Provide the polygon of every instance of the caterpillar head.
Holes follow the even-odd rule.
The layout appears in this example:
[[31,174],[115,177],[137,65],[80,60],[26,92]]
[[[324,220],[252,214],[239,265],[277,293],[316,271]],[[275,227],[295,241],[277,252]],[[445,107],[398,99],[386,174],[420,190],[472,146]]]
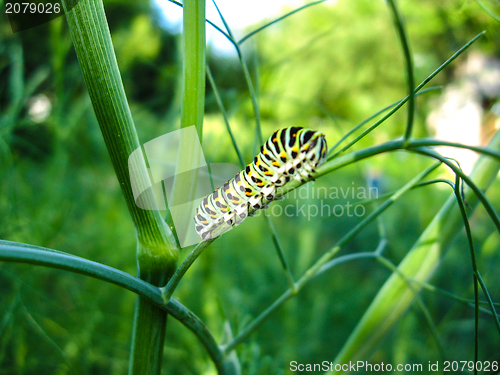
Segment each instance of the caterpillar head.
[[300,148],[300,154],[305,168],[313,170],[321,165],[326,160],[327,150],[327,145],[325,137],[325,134],[319,131],[315,131],[310,129],[302,129],[298,131],[297,136],[299,140]]

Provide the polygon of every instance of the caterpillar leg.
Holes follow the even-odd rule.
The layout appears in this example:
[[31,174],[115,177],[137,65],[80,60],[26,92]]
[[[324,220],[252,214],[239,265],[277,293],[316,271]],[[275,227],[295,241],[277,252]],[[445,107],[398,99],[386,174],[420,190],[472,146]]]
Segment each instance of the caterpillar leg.
[[[295,174],[293,178],[298,181],[302,183],[305,183],[307,180],[305,178],[304,179],[300,173],[299,174]],[[306,177],[308,177],[307,175]]]
[[252,208],[256,209],[256,210],[261,208],[262,196],[263,195],[257,194],[256,195],[249,199],[249,203],[252,207]]
[[219,219],[219,220],[207,228],[206,227],[204,231],[199,231],[198,233],[203,240],[207,240],[212,238],[213,234],[213,232],[223,221]]
[[224,215],[223,218],[224,222],[228,223],[227,224],[232,226],[235,222],[235,213],[234,211],[230,211]]
[[268,185],[262,189],[262,195],[266,197],[266,199],[270,201],[274,200],[275,196],[276,189],[276,185],[275,184],[273,185]]
[[235,224],[236,226],[242,223],[244,219],[248,216],[248,203],[245,202],[236,208],[235,213]]
[[279,171],[275,173],[274,174],[271,179],[271,183],[275,183],[279,180],[282,175]]
[[248,212],[248,204],[249,203],[245,202],[236,208],[236,213],[242,218],[244,218],[244,216],[247,216]]

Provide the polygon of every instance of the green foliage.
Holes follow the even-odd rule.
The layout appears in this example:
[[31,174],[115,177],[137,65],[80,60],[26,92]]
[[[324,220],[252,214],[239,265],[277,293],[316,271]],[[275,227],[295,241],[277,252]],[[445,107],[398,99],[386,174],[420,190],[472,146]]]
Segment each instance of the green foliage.
[[[113,171],[71,42],[67,23],[62,19],[12,35],[4,13],[0,30],[0,238],[57,249],[136,275],[136,247],[134,227]],[[298,125],[325,131],[330,146],[362,120],[408,94],[404,59],[388,6],[384,2],[339,0],[314,5],[269,26],[240,45],[256,90],[264,138],[279,127]],[[375,250],[380,238],[388,241],[382,256],[391,263],[377,262],[373,254],[343,262],[304,285],[303,289],[276,310],[236,350],[243,374],[287,374],[291,360],[307,363],[333,361],[392,271],[390,264],[400,264],[452,191],[445,183],[411,189],[341,248],[334,259]],[[103,281],[59,270],[4,262],[0,271],[0,374],[125,374],[128,367],[135,294]],[[210,244],[181,280],[173,296],[195,313],[206,325],[219,344],[228,344],[291,286],[279,260],[264,211]],[[141,144],[179,127],[181,100],[180,37],[162,30],[147,1],[105,1],[106,12],[121,75]],[[356,162],[289,193],[283,201],[274,202],[268,211],[292,274],[297,280],[365,217],[343,216],[272,215],[288,205],[303,207],[355,204],[368,200],[362,197],[330,196],[332,188],[369,187],[372,180],[379,184],[379,195],[395,192],[431,165],[426,157],[412,153],[392,152]],[[376,363],[426,363],[430,360],[474,360],[474,308],[425,287],[419,298],[364,359]],[[487,32],[472,48],[490,56],[498,55],[499,24],[476,1],[426,1],[398,2],[413,53],[415,80],[417,84],[484,28]],[[255,114],[241,64],[235,57],[213,54],[207,57],[230,124],[245,162],[251,162],[255,148]],[[168,319],[162,374],[189,374],[214,373],[215,367],[199,339],[174,319]],[[475,298],[468,244],[461,228],[429,282],[459,298]],[[494,301],[498,301],[498,229],[481,205],[470,219],[478,269]],[[204,150],[207,161],[239,163],[212,88],[208,86],[203,135]],[[354,145],[357,153],[403,134],[406,124],[406,107]],[[479,314],[479,360],[496,360],[499,337],[492,315]],[[417,96],[414,137],[429,136],[425,120],[439,91]],[[455,68],[466,60],[467,51],[434,79],[432,85],[453,83]],[[49,115],[38,121],[30,112],[31,102],[37,96],[50,101]],[[494,207],[498,207],[498,180],[487,194]],[[368,201],[366,216],[386,200]],[[494,1],[481,1],[490,12],[500,14]],[[311,196],[324,187],[329,196]],[[331,161],[338,164],[350,149]],[[452,178],[440,171],[439,177]],[[438,342],[445,344],[441,354]]]

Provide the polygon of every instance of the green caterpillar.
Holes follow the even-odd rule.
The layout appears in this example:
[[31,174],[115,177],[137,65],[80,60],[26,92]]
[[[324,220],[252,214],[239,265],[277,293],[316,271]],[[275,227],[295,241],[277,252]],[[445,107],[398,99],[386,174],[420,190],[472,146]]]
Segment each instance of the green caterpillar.
[[196,232],[204,240],[212,238],[212,232],[224,222],[229,225],[239,225],[248,215],[249,206],[256,210],[263,207],[263,200],[272,201],[275,197],[276,188],[294,179],[304,182],[310,178],[315,169],[325,161],[327,150],[327,145],[324,134],[318,131],[296,127],[289,127],[276,131],[263,145],[260,152],[251,163],[234,177],[205,198],[197,209],[194,220]]

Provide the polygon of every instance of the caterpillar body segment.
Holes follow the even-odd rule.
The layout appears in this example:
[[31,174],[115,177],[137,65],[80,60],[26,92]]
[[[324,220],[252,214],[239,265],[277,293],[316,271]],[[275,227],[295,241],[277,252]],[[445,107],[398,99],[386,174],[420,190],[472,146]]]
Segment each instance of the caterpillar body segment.
[[204,240],[211,238],[216,230],[225,223],[228,229],[239,224],[248,216],[250,207],[256,210],[267,207],[269,203],[264,206],[264,200],[269,202],[275,199],[276,189],[294,179],[304,183],[311,178],[316,169],[326,160],[327,146],[324,134],[318,131],[296,127],[288,127],[277,131],[266,141],[253,161],[249,164],[232,179],[226,182],[205,198],[197,209],[194,220],[196,232]]

